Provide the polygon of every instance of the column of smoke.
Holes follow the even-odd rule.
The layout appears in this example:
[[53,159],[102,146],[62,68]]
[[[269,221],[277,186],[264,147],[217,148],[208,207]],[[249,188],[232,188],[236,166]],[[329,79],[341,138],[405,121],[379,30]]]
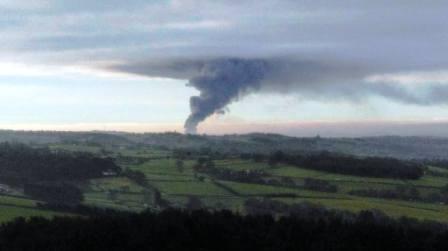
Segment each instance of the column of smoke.
[[194,87],[201,92],[198,96],[194,96],[190,98],[190,106],[191,112],[184,125],[186,133],[192,134],[196,134],[198,124],[214,113],[222,113],[227,105],[248,93],[260,89],[261,81],[264,77],[268,69],[268,63],[262,60],[221,59],[204,63],[198,75],[190,79],[188,85]]
[[[179,60],[153,61],[140,63],[119,65],[112,67],[113,69],[141,75],[173,78],[178,79],[189,79],[188,85],[194,87],[201,93],[197,96],[191,97],[190,102],[191,113],[184,125],[186,133],[196,133],[198,124],[214,113],[222,113],[227,105],[241,98],[248,93],[260,91],[267,93],[291,93],[316,100],[364,102],[373,94],[400,103],[418,105],[448,105],[448,87],[444,85],[429,85],[424,92],[417,91],[392,83],[373,83],[362,81],[365,77],[374,74],[378,70],[351,64],[328,62],[322,62],[317,60],[303,60],[287,58],[268,58],[258,59],[236,58],[220,58],[222,59]],[[385,71],[379,68],[378,72]]]

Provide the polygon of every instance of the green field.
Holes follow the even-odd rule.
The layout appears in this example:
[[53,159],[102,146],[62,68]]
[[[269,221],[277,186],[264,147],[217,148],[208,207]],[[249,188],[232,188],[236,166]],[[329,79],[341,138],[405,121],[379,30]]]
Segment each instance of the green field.
[[[153,161],[131,168],[144,172],[151,184],[158,188],[166,197],[178,204],[186,199],[186,195],[195,195],[202,199],[206,205],[212,206],[218,202],[237,210],[242,210],[245,199],[253,197],[268,197],[288,202],[293,203],[307,201],[328,207],[347,210],[356,212],[367,209],[378,209],[394,217],[406,216],[424,219],[448,221],[448,206],[445,205],[397,200],[361,197],[349,195],[348,192],[352,190],[371,188],[380,189],[392,189],[398,185],[408,185],[416,187],[422,195],[436,191],[448,183],[448,178],[426,175],[417,181],[412,181],[378,178],[369,178],[328,173],[290,166],[281,165],[271,168],[268,164],[234,158],[215,160],[215,167],[224,168],[238,171],[253,170],[263,170],[274,178],[290,177],[299,185],[306,178],[310,177],[325,180],[338,186],[339,189],[337,193],[320,192],[288,187],[245,183],[229,181],[216,181],[230,189],[230,191],[217,187],[214,183],[207,179],[201,182],[194,178],[192,167],[195,161],[185,161],[185,169],[183,173],[179,173],[175,167],[175,159],[169,159]],[[286,196],[293,194],[296,198],[281,198],[282,193]],[[438,171],[446,172],[446,169],[433,168]]]
[[25,217],[34,216],[51,217],[60,215],[64,214],[60,213],[44,209],[41,209],[36,206],[36,201],[24,198],[19,198],[14,196],[0,195],[0,223],[10,220],[17,217]]
[[[159,191],[162,198],[175,207],[184,207],[190,197],[194,196],[200,199],[206,208],[225,208],[244,213],[244,201],[250,198],[268,198],[289,203],[310,202],[332,208],[347,210],[354,212],[369,209],[378,209],[393,217],[407,216],[415,218],[448,222],[448,205],[395,199],[370,198],[350,195],[349,191],[369,188],[378,189],[392,189],[400,185],[415,187],[421,195],[425,195],[439,191],[442,186],[448,185],[448,178],[444,176],[425,175],[418,180],[412,181],[378,178],[369,178],[329,173],[285,165],[270,166],[265,162],[255,162],[251,160],[244,160],[234,156],[214,160],[215,167],[235,171],[241,171],[260,170],[266,173],[268,178],[279,181],[286,178],[294,181],[298,186],[294,187],[278,184],[257,184],[215,179],[203,172],[194,169],[198,157],[191,156],[184,159],[182,171],[176,164],[177,160],[170,151],[146,147],[138,148],[134,147],[110,148],[104,149],[100,147],[64,144],[54,144],[49,147],[54,150],[83,151],[115,157],[139,160],[137,164],[124,162],[120,164],[122,168],[141,172],[146,176],[147,185],[140,185],[125,177],[106,177],[94,180],[82,185],[86,205],[112,208],[122,210],[138,211],[154,207],[152,200],[155,190]],[[60,214],[55,212],[35,208],[36,202],[28,199],[8,196],[0,196],[0,223],[18,216],[29,216],[36,215],[49,217]],[[307,177],[324,180],[338,187],[338,191],[334,193],[308,190],[301,187]],[[428,170],[448,174],[448,170],[431,166]]]

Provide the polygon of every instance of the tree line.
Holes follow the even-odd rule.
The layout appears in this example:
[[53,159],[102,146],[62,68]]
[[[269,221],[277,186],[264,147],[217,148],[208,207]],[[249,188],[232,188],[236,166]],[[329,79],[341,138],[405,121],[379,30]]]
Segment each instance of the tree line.
[[286,206],[280,202],[277,206],[271,202],[254,200],[249,203],[256,208],[274,207],[291,211],[290,215],[277,217],[267,214],[242,215],[226,211],[186,211],[171,209],[158,213],[147,211],[138,214],[134,213],[107,211],[87,217],[57,217],[50,219],[35,217],[28,219],[20,218],[4,224],[0,228],[0,250],[175,250],[211,250],[215,251],[226,250],[261,250],[265,251],[304,250],[310,251],[331,250],[397,250],[420,250],[433,251],[446,250],[448,246],[448,226],[443,224],[432,222],[423,222],[407,218],[393,219],[373,211],[363,211],[357,214],[351,213],[342,213],[305,205]]
[[52,151],[47,148],[33,148],[22,144],[0,143],[0,178],[2,182],[9,183],[13,183],[13,185],[22,185],[28,183],[47,181],[78,181],[102,177],[105,172],[114,173],[120,173],[121,169],[109,158],[100,158],[88,153],[79,153],[57,152]]
[[424,169],[423,165],[415,162],[383,157],[367,157],[363,158],[352,156],[326,152],[321,152],[316,154],[306,155],[289,155],[282,152],[275,152],[269,156],[269,163],[284,163],[300,167],[305,168],[328,172],[335,173],[367,177],[402,179],[418,179],[424,175]]
[[83,195],[76,183],[90,179],[102,177],[107,173],[120,174],[121,168],[114,163],[112,159],[106,158],[102,158],[86,153],[79,153],[57,152],[52,151],[47,148],[33,148],[22,144],[0,143],[0,182],[13,186],[22,188],[25,195],[53,206],[68,205],[75,206],[83,201]]
[[416,187],[399,185],[392,189],[379,189],[371,188],[355,190],[350,191],[349,194],[354,195],[366,197],[371,197],[391,199],[396,199],[414,201],[419,201],[433,203],[439,203],[448,204],[448,184],[435,191],[431,192],[422,194]]

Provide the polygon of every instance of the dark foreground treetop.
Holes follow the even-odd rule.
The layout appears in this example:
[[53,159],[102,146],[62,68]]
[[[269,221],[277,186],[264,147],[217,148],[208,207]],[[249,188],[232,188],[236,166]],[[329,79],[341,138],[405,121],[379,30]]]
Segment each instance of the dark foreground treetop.
[[166,250],[211,250],[215,251],[226,250],[273,250],[277,251],[286,250],[345,250],[396,250],[420,250],[435,251],[448,250],[448,231],[446,226],[436,223],[420,222],[408,219],[395,220],[382,216],[378,218],[374,212],[364,212],[346,217],[322,210],[306,210],[306,215],[299,211],[293,216],[276,219],[271,216],[262,215],[254,216],[242,216],[226,211],[217,212],[197,211],[189,212],[169,209],[158,214],[149,212],[138,214],[111,212],[91,217],[67,217],[50,220],[42,218],[32,218],[28,220],[21,218],[0,227],[0,250]]

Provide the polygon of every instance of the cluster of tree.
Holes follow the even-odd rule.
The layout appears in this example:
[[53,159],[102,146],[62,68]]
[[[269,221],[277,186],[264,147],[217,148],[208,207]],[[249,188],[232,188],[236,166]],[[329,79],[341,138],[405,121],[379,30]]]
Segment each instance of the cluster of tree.
[[448,159],[428,159],[426,160],[420,161],[426,165],[430,166],[434,166],[446,169],[448,169]]
[[448,204],[448,193],[443,191],[439,192],[434,192],[427,195],[422,198],[423,201],[425,202],[440,203],[444,204]]
[[446,225],[432,222],[422,222],[408,218],[392,219],[370,211],[365,211],[358,214],[341,214],[322,209],[296,206],[296,214],[279,218],[267,215],[256,215],[244,216],[227,211],[216,212],[168,210],[158,213],[147,211],[139,214],[107,211],[97,215],[88,217],[56,217],[52,219],[34,217],[29,219],[19,218],[0,227],[0,250],[177,250],[211,250],[215,251],[226,250],[263,250],[267,251],[300,250],[316,251],[325,250],[364,250],[420,250],[433,251],[446,250],[448,246],[448,229]]
[[233,181],[248,183],[265,184],[267,184],[267,181],[263,178],[266,176],[265,172],[264,172],[260,170],[255,170],[239,171],[223,168],[219,168],[213,167],[215,168],[209,168],[202,170],[202,171],[215,178],[215,179]]
[[398,186],[393,189],[373,189],[373,188],[357,190],[353,190],[348,193],[359,196],[392,199],[408,200],[413,201],[419,201],[435,203],[448,203],[448,187],[442,187],[439,192],[434,192],[423,195],[419,192],[417,188],[410,186]]
[[158,209],[162,209],[170,207],[171,205],[169,201],[163,198],[161,192],[155,187],[150,184],[147,179],[144,173],[138,170],[132,170],[127,168],[122,171],[121,175],[128,178],[136,183],[141,186],[145,188],[143,192],[143,199],[144,203],[148,205],[150,204]]
[[145,174],[143,172],[136,170],[134,170],[127,168],[122,171],[121,175],[126,177],[138,184],[144,187],[146,187],[148,184]]
[[444,185],[441,189],[441,192],[448,195],[448,184]]
[[246,160],[252,160],[256,162],[261,162],[265,160],[266,160],[266,156],[264,154],[258,153],[241,153],[240,156],[241,159]]
[[185,165],[183,160],[179,159],[177,159],[176,162],[176,168],[178,172],[183,173],[185,168]]
[[189,196],[187,201],[185,205],[185,207],[186,209],[191,211],[193,210],[197,210],[204,209],[205,207],[205,206],[199,197],[191,195],[192,196]]
[[[355,214],[347,211],[332,209],[328,209],[318,205],[307,202],[297,203],[291,204],[276,200],[269,199],[265,198],[261,199],[251,198],[244,201],[244,208],[247,214],[252,215],[267,215],[282,216],[293,215],[299,217],[310,219],[316,219],[318,215],[320,219],[321,218],[327,218],[331,216],[336,216],[348,221],[353,220]],[[378,216],[386,217],[379,211],[375,211],[375,214]]]
[[196,163],[193,167],[194,170],[199,171],[211,169],[215,168],[215,164],[212,158],[210,156],[208,157],[200,157],[198,158]]
[[359,176],[384,178],[405,179],[417,179],[424,175],[424,169],[422,165],[415,162],[405,161],[392,158],[372,157],[360,158],[352,156],[343,155],[326,152],[322,152],[318,154],[308,155],[288,155],[280,152],[276,152],[270,156],[270,162],[282,162],[305,168],[335,173]]
[[448,178],[448,172],[443,172],[429,169],[428,167],[425,171],[425,174],[438,177],[443,177]]
[[54,206],[69,206],[71,207],[79,205],[84,199],[82,191],[76,186],[72,184],[68,183],[50,182],[52,183],[44,182],[40,182],[42,183],[25,184],[24,189],[24,194],[34,199],[45,202],[49,205]]
[[393,199],[410,200],[414,201],[422,199],[421,198],[421,196],[417,188],[416,188],[412,186],[397,186],[393,189],[380,189],[370,188],[366,189],[354,190],[350,191],[349,194],[354,195],[366,197],[371,197],[382,198]]
[[214,159],[225,159],[229,157],[229,154],[224,152],[213,150],[209,147],[201,147],[197,149],[193,148],[187,148],[189,147],[185,148],[176,148],[172,150],[172,154],[173,158],[185,160],[186,159],[192,159],[198,156],[207,156]]
[[83,180],[101,177],[106,173],[119,173],[121,169],[109,158],[99,158],[87,153],[79,153],[53,152],[48,149],[37,149],[24,145],[20,144],[0,143],[0,175],[1,181],[15,185],[23,185],[28,183],[32,183],[44,181],[66,181]]
[[[261,170],[246,170],[240,171],[223,168],[216,168],[211,158],[199,158],[194,168],[197,171],[206,173],[216,179],[249,183],[261,184],[277,186],[295,187],[299,187],[311,190],[326,192],[337,192],[338,188],[337,185],[331,184],[327,181],[310,178],[305,179],[303,186],[297,185],[295,181],[289,177],[283,177],[280,179],[269,179],[266,173]],[[279,158],[285,156],[281,151],[276,153],[269,158],[269,162],[273,162],[277,163]],[[258,159],[259,154],[247,155]],[[177,166],[181,166],[179,161]],[[262,159],[266,159],[266,157],[262,157]],[[274,160],[273,156],[276,156]]]
[[332,184],[327,181],[318,179],[310,178],[306,178],[304,181],[304,188],[310,190],[325,192],[330,192],[335,193],[339,190],[338,189],[337,185]]
[[263,184],[275,186],[279,186],[290,187],[296,188],[294,187],[299,187],[293,179],[289,177],[281,177],[280,179],[276,178],[272,178],[268,176],[260,183]]
[[153,158],[146,157],[128,156],[124,156],[120,155],[116,157],[115,158],[115,162],[124,165],[139,165],[152,160]]
[[212,159],[208,158],[200,157],[197,162],[193,167],[195,172],[199,172],[206,173],[216,179],[234,181],[249,183],[267,184],[263,178],[267,175],[263,171],[259,170],[249,170],[241,171],[233,170],[225,168],[220,168],[216,167]]
[[221,168],[222,169],[216,168],[211,170],[210,170],[209,174],[218,179],[234,181],[248,183],[252,183],[265,184],[265,180],[263,178],[265,175],[264,171],[256,170],[238,171]]

